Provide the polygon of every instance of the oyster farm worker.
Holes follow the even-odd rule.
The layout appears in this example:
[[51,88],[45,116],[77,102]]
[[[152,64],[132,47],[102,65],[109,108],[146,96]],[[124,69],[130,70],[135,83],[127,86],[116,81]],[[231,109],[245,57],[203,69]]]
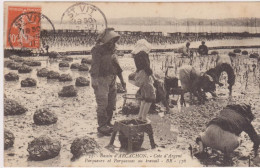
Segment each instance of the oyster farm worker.
[[222,151],[227,155],[233,152],[239,145],[239,139],[238,137],[243,131],[248,134],[249,137],[253,143],[253,148],[255,155],[258,153],[259,143],[259,139],[258,135],[256,131],[251,123],[255,117],[251,110],[251,106],[242,102],[241,104],[232,104],[227,106],[222,110],[220,111],[218,116],[210,121],[207,126],[206,130],[195,140],[199,144],[200,148],[199,154],[203,153],[205,147],[210,147]]
[[135,80],[133,84],[140,88],[139,90],[141,93],[141,102],[138,117],[138,119],[147,122],[147,115],[149,111],[150,107],[153,102],[155,102],[156,97],[155,93],[155,89],[153,85],[154,81],[154,78],[152,69],[150,68],[150,64],[149,53],[151,49],[151,44],[146,41],[145,39],[142,39],[138,41],[137,42],[132,52],[132,53],[136,67],[136,71]]
[[104,135],[108,136],[112,133],[113,129],[111,122],[113,116],[113,112],[116,107],[116,96],[117,92],[116,83],[116,77],[118,76],[124,89],[126,89],[126,85],[123,78],[122,74],[122,70],[117,59],[117,55],[115,54],[116,48],[116,42],[119,40],[120,36],[115,32],[113,28],[107,28],[98,36],[97,41],[95,45],[91,50],[92,58],[92,62],[90,71],[91,79],[91,84],[94,90],[95,98],[96,96],[97,110],[96,108],[97,113],[98,129],[97,127],[98,132]]

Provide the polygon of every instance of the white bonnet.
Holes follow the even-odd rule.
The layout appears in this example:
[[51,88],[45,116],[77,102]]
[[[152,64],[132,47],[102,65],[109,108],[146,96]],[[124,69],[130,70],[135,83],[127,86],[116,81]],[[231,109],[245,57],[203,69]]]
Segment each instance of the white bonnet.
[[143,51],[147,53],[148,54],[150,52],[151,48],[151,44],[144,39],[140,39],[142,40],[138,40],[135,46],[134,47],[134,48],[131,53],[134,54],[136,54],[140,52],[141,51]]

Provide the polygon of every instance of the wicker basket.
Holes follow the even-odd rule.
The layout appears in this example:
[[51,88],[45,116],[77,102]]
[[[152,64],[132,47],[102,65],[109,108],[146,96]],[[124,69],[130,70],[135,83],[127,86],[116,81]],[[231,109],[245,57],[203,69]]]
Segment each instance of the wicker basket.
[[[132,147],[133,151],[137,151],[140,150],[141,147],[143,143],[144,139],[144,132],[137,132],[139,133],[135,133],[132,137],[133,137],[132,142]],[[128,137],[124,135],[124,133],[120,131],[119,132],[119,139],[121,146],[121,148],[127,150],[128,148]],[[136,120],[125,120],[121,122],[123,123],[123,124],[128,127],[135,127],[139,125],[144,124],[142,121]]]
[[135,94],[125,94],[123,95],[124,101],[122,109],[122,113],[126,115],[132,114],[135,115],[139,113],[140,103],[140,102],[136,96]]

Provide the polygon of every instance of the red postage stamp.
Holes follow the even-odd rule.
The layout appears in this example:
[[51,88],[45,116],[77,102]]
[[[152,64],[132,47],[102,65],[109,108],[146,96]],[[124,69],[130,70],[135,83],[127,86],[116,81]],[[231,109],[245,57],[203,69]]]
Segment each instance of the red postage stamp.
[[40,12],[41,14],[41,8],[37,7],[14,7],[9,6],[8,9],[8,26],[7,47],[16,48],[20,49],[23,48],[35,49],[40,47],[40,38],[41,22],[41,18],[39,14]]

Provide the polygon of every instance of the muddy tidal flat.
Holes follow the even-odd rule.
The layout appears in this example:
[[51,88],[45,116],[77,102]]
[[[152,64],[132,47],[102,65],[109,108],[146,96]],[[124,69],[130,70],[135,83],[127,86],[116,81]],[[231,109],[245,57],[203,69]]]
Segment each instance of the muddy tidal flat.
[[[32,60],[41,62],[41,66],[33,66],[31,72],[27,73],[19,73],[4,66],[4,74],[11,72],[16,72],[19,76],[19,81],[4,81],[4,93],[7,98],[15,100],[28,109],[28,111],[22,115],[8,116],[4,116],[4,127],[12,132],[16,138],[13,147],[4,151],[4,156],[5,166],[53,166],[57,167],[68,166],[88,166],[88,162],[81,161],[88,158],[84,156],[77,161],[71,161],[72,155],[70,152],[70,146],[75,138],[87,135],[95,139],[101,147],[101,153],[108,155],[113,154],[126,154],[126,151],[120,150],[120,144],[117,136],[114,144],[116,148],[112,151],[104,147],[110,142],[110,137],[104,136],[97,133],[96,102],[92,86],[76,87],[75,84],[77,77],[84,77],[91,81],[88,71],[80,71],[66,67],[59,67],[60,59],[50,59],[47,57],[25,57],[24,60]],[[221,81],[225,86],[216,88],[218,97],[214,99],[208,95],[208,101],[203,105],[189,105],[189,94],[184,95],[187,103],[186,107],[180,106],[179,102],[170,110],[171,114],[164,114],[165,110],[162,104],[158,104],[157,113],[149,114],[148,118],[151,120],[154,133],[154,138],[158,147],[154,149],[151,148],[148,136],[146,134],[142,149],[136,153],[141,154],[149,153],[164,154],[180,153],[184,157],[190,155],[190,144],[195,152],[198,147],[195,142],[196,137],[205,129],[208,122],[217,115],[220,110],[228,104],[245,102],[251,104],[253,112],[256,118],[252,123],[258,133],[260,133],[260,64],[256,60],[244,55],[238,54],[233,60],[233,65],[236,76],[236,82],[233,88],[233,96],[229,98],[227,80],[227,76],[224,72],[221,77]],[[61,142],[61,148],[60,153],[57,157],[43,161],[29,161],[27,151],[28,143],[40,135],[47,135]],[[163,79],[167,66],[171,65],[173,68],[169,71],[169,75],[178,76],[178,71],[179,67],[189,63],[189,59],[180,57],[180,55],[172,53],[150,53],[150,59],[152,68],[157,77]],[[260,166],[259,158],[252,158],[253,154],[252,149],[253,144],[247,135],[242,133],[240,140],[241,144],[232,155],[232,166],[248,166],[249,162],[249,156],[251,157],[250,166]],[[57,115],[58,119],[56,123],[51,125],[45,126],[36,125],[33,120],[33,115],[37,109],[48,108]],[[131,94],[135,94],[137,88],[128,82],[128,75],[135,71],[134,59],[129,55],[124,55],[123,57],[119,57],[119,61],[122,66],[124,79],[127,83],[127,93]],[[37,70],[42,68],[46,68],[63,74],[70,74],[72,77],[72,81],[61,82],[56,79],[48,79],[45,77],[37,77]],[[203,72],[215,66],[216,56],[211,55],[204,57],[195,57],[193,66]],[[211,157],[208,163],[200,162],[195,158],[191,159],[195,162],[190,162],[184,166],[193,166],[193,164],[204,166],[223,166],[221,153],[210,151]],[[136,115],[123,115],[121,111],[123,104],[123,94],[117,94],[117,109],[114,114],[113,122],[125,119],[136,118]],[[62,86],[74,85],[76,89],[78,93],[76,97],[59,97],[58,93],[62,90]],[[37,80],[37,85],[33,87],[21,87],[21,81],[29,77]],[[68,56],[73,58],[73,61],[68,64],[81,63],[81,58],[89,58],[92,56]],[[218,50],[219,54],[226,55],[231,51],[227,50]],[[156,158],[149,158],[147,162],[158,164]],[[178,96],[175,96],[170,98],[178,101]],[[120,159],[116,165],[121,165]],[[5,58],[4,62],[11,59]],[[249,53],[253,50],[247,49]],[[253,65],[257,66],[254,70]]]

